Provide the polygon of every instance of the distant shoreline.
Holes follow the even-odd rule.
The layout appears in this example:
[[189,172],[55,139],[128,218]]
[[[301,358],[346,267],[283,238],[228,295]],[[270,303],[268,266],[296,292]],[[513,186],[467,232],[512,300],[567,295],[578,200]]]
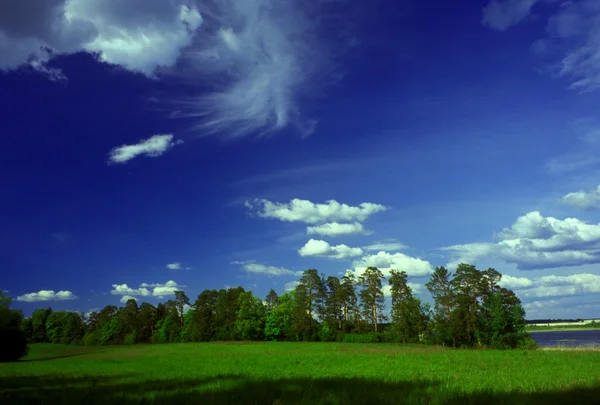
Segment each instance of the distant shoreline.
[[559,327],[551,328],[553,327],[550,327],[541,329],[533,328],[526,328],[525,330],[530,333],[533,332],[547,332],[568,331],[586,331],[595,330],[600,331],[600,328],[588,327]]

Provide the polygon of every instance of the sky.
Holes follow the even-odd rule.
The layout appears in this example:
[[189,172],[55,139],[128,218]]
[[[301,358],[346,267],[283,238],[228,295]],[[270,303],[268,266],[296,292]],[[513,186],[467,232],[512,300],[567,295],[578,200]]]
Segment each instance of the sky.
[[0,3],[0,132],[3,146],[0,174],[0,286],[27,315],[40,307],[87,312],[109,304],[118,306],[130,298],[155,304],[172,298],[175,290],[183,289],[193,301],[202,290],[241,286],[264,298],[271,288],[280,293],[293,289],[302,271],[314,267],[326,275],[361,274],[367,266],[406,271],[415,294],[426,301],[431,299],[424,285],[435,266],[447,266],[452,272],[460,262],[501,271],[503,286],[516,290],[530,318],[600,318],[600,3],[594,0],[471,0],[458,3],[445,1],[271,0],[6,0]]

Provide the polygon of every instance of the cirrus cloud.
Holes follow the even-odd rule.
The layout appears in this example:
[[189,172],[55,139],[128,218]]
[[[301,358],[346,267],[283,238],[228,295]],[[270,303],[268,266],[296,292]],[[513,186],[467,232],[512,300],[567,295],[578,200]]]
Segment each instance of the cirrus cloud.
[[109,155],[109,163],[124,163],[140,155],[145,155],[151,157],[156,157],[161,155],[174,146],[184,142],[180,140],[173,142],[173,134],[164,134],[160,135],[155,135],[147,139],[141,140],[136,144],[123,145],[112,149]]

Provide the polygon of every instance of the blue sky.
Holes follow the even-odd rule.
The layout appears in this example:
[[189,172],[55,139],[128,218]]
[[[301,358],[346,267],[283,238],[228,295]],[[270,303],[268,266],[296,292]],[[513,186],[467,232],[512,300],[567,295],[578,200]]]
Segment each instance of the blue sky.
[[600,179],[600,119],[598,111],[600,84],[600,24],[600,6],[594,1],[516,0],[470,1],[451,6],[446,2],[321,0],[278,2],[267,0],[127,0],[53,0],[30,8],[32,1],[14,0],[0,4],[0,127],[4,153],[1,161],[0,284],[26,313],[41,306],[85,312],[132,297],[153,303],[169,299],[175,289],[184,289],[193,300],[202,290],[241,285],[264,297],[271,287],[280,293],[293,287],[300,271],[315,267],[329,276],[362,271],[367,265],[405,270],[419,297],[430,299],[423,285],[434,267],[469,262],[481,268],[494,267],[505,275],[503,282],[522,298],[529,317],[598,317],[600,312]]

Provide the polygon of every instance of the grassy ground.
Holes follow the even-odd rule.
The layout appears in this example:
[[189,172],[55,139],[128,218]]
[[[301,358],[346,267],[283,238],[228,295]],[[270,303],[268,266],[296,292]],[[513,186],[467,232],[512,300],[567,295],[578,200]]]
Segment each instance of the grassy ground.
[[125,347],[82,348],[51,345],[32,345],[29,357],[18,363],[0,364],[0,404],[74,404],[78,405],[115,404],[261,404],[271,405],[294,404],[486,404],[600,404],[600,351],[464,351],[421,346],[409,346],[309,343],[210,343],[203,344],[142,345]]

